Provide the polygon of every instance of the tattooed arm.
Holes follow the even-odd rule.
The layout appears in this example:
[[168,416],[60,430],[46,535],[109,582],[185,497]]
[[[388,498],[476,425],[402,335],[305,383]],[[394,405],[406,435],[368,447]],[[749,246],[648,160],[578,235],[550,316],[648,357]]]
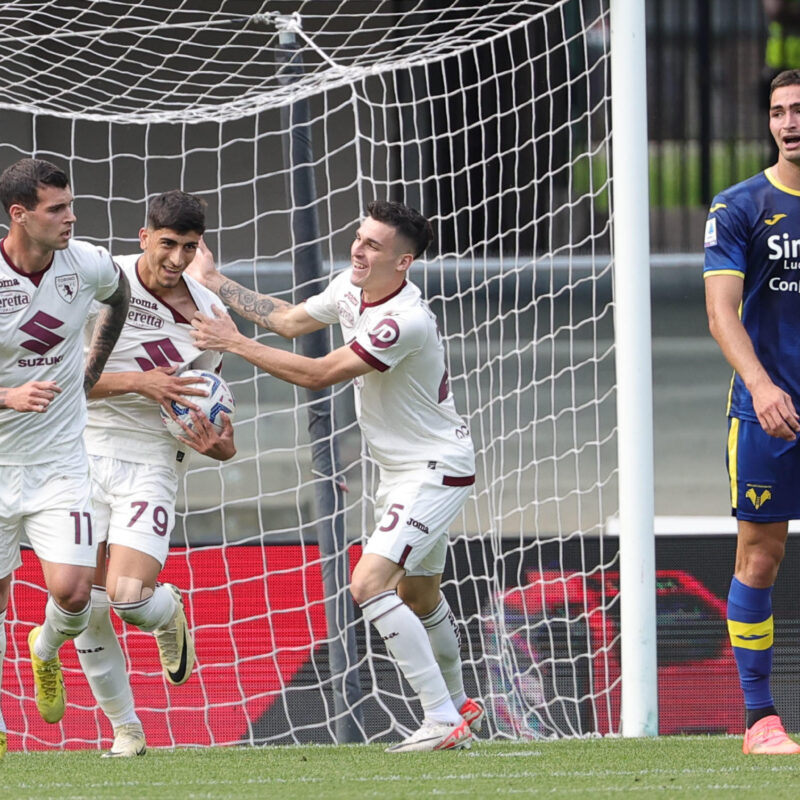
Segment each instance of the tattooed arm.
[[99,378],[126,320],[130,294],[129,284],[124,274],[120,270],[118,287],[110,297],[102,301],[107,307],[102,310],[98,317],[85,365],[84,390],[87,395]]
[[216,269],[212,253],[201,239],[197,252],[187,270],[189,274],[219,296],[222,301],[241,316],[268,330],[272,331],[286,338],[291,338],[326,327],[325,323],[317,321],[306,312],[303,304],[294,305],[278,298],[253,291],[226,277]]

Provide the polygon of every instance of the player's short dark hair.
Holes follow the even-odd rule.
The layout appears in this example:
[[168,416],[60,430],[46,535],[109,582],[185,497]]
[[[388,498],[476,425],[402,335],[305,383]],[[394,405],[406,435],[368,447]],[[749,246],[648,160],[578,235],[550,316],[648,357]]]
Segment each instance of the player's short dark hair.
[[62,189],[69,187],[69,179],[65,171],[51,162],[42,159],[24,158],[7,167],[0,175],[0,201],[8,213],[12,205],[18,204],[29,210],[35,208],[39,200],[38,195],[39,186],[52,186]]
[[788,86],[800,85],[800,69],[788,69],[777,74],[770,83],[769,98],[771,104],[772,93],[777,89]]
[[429,221],[417,210],[397,202],[382,200],[374,200],[366,207],[369,216],[378,221],[393,227],[404,237],[409,240],[414,249],[414,257],[417,258],[422,255],[432,242],[434,237],[432,227]]
[[148,206],[147,222],[149,227],[154,230],[165,228],[172,230],[179,234],[194,232],[202,234],[206,231],[205,212],[207,204],[202,198],[179,190],[172,190],[152,198]]

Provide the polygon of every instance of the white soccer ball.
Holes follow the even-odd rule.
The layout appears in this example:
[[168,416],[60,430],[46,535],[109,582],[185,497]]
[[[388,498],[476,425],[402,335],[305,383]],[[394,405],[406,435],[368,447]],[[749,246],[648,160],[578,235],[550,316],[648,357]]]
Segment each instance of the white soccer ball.
[[[232,421],[235,410],[235,401],[232,393],[226,382],[219,376],[207,370],[192,369],[180,373],[180,377],[190,377],[201,378],[203,382],[192,383],[193,388],[205,388],[208,392],[208,396],[186,396],[187,400],[198,406],[218,432],[222,432],[222,421],[219,413],[224,412]],[[162,405],[160,409],[162,420],[169,433],[177,438],[185,435],[184,429],[167,412]],[[192,430],[193,424],[189,408],[177,401],[171,401],[172,412]]]

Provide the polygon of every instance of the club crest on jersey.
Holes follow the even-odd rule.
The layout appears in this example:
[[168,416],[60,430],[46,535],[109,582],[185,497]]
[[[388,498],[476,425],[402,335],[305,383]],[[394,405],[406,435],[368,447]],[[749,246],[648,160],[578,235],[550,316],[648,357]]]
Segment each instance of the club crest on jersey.
[[400,333],[399,328],[396,322],[389,318],[384,318],[378,324],[369,334],[370,341],[374,347],[383,349],[389,347],[399,340]]
[[62,299],[69,303],[73,301],[77,295],[78,285],[78,277],[76,273],[59,276],[55,278],[55,287]]
[[748,484],[748,489],[745,495],[751,502],[757,511],[762,505],[772,498],[770,487],[752,485]]

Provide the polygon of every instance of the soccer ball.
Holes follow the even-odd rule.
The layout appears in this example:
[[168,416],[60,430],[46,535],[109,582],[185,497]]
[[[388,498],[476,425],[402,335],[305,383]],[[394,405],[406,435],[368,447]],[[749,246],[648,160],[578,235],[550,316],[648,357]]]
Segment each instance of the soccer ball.
[[[194,377],[202,379],[204,383],[199,382],[191,385],[197,388],[203,388],[203,384],[208,392],[208,396],[187,396],[187,400],[198,406],[219,433],[222,429],[222,421],[220,417],[220,412],[224,412],[232,420],[235,409],[235,401],[231,391],[227,384],[220,376],[205,370],[192,369],[180,373],[180,377]],[[162,421],[170,434],[177,438],[186,435],[184,430],[161,406],[160,410]],[[178,402],[172,400],[171,405],[172,412],[192,430],[193,426],[189,408]]]

